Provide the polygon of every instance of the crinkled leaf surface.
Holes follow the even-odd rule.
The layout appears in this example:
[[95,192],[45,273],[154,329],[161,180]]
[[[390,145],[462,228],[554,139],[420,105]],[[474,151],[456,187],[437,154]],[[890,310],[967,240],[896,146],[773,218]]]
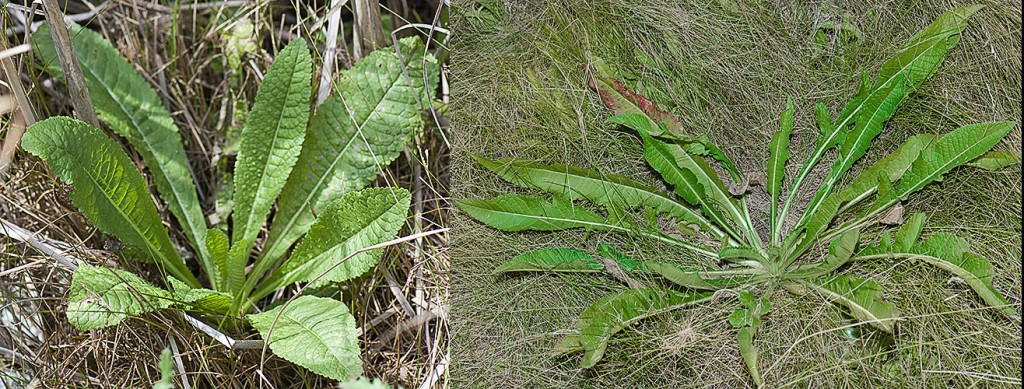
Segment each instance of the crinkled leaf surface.
[[199,285],[173,246],[146,188],[144,178],[121,147],[100,131],[83,122],[65,117],[52,117],[31,126],[26,132],[21,144],[25,150],[43,159],[57,176],[75,188],[70,195],[71,202],[100,230],[114,236],[142,253],[143,258],[154,261],[173,275],[195,286]]
[[249,253],[273,203],[282,189],[300,153],[306,130],[310,107],[312,67],[309,51],[304,40],[298,39],[290,43],[279,52],[258,89],[254,104],[244,126],[234,173],[234,206],[231,256],[229,257],[228,284],[235,293],[241,289],[241,281],[238,277],[243,275]]
[[565,248],[550,248],[526,252],[518,255],[511,260],[500,265],[493,270],[491,274],[498,274],[512,272],[533,272],[537,271],[548,272],[600,272],[604,271],[604,265],[589,254],[583,251]]
[[264,340],[275,354],[289,361],[304,367],[315,373],[337,380],[351,380],[361,375],[362,369],[355,319],[344,304],[336,300],[311,296],[301,296],[287,304],[262,313],[247,315],[250,324],[259,331]]
[[153,285],[132,273],[122,270],[90,265],[82,265],[74,271],[68,298],[67,316],[70,323],[80,330],[90,330],[115,325],[125,318],[167,308],[173,304],[173,298],[169,292]]
[[[210,259],[204,243],[207,228],[178,128],[153,88],[110,42],[94,31],[72,24],[71,31],[77,59],[84,76],[89,95],[99,118],[116,133],[128,140],[134,150],[139,153],[152,175],[159,194],[178,221],[185,235],[191,243],[207,272],[211,272]],[[48,72],[59,77],[63,77],[56,55],[48,25],[43,25],[32,37],[33,52],[40,57]]]
[[[312,119],[298,161],[281,194],[279,205],[263,255],[274,260],[282,257],[289,247],[308,230],[314,219],[314,214],[345,193],[362,189],[376,178],[382,169],[394,161],[423,126],[421,112],[430,106],[438,81],[438,65],[434,56],[423,56],[424,48],[419,38],[411,37],[398,41],[403,58],[397,56],[393,46],[379,49],[355,63],[352,68],[342,73],[336,85],[340,95],[330,98],[321,105]],[[424,86],[424,73],[428,77]]]
[[585,368],[592,367],[602,358],[610,338],[627,326],[641,319],[670,310],[702,302],[711,298],[712,293],[681,292],[646,288],[644,289],[630,289],[600,299],[585,310],[580,316],[578,341],[586,352],[580,366]]
[[330,282],[339,282],[358,277],[376,265],[384,249],[377,249],[354,254],[361,249],[386,242],[394,238],[406,221],[411,197],[409,192],[400,188],[369,188],[358,192],[349,192],[327,206],[291,255],[273,275],[259,287],[253,297],[258,299],[289,283],[312,281],[313,287]]

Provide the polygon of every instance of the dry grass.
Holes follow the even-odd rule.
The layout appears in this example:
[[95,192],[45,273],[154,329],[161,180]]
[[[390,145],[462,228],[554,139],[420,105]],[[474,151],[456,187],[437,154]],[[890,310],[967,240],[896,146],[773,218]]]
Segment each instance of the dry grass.
[[[609,114],[585,82],[583,68],[591,54],[606,59],[631,87],[673,111],[696,134],[707,134],[747,172],[763,170],[769,138],[789,95],[798,109],[794,161],[805,159],[816,135],[811,110],[818,101],[836,109],[855,91],[860,71],[872,71],[910,35],[961,2],[804,2],[564,0],[504,2],[495,24],[474,15],[483,7],[467,1],[454,5],[465,10],[451,22],[460,33],[452,45],[452,119],[456,126],[453,180],[454,198],[489,197],[518,190],[472,163],[469,153],[570,164],[625,175],[652,185],[663,185],[643,162],[638,139],[602,122]],[[735,334],[725,319],[733,307],[725,303],[658,316],[615,336],[603,361],[593,370],[578,369],[578,355],[556,357],[550,354],[588,304],[622,287],[609,278],[569,275],[490,277],[491,268],[526,250],[562,246],[593,250],[598,242],[613,242],[635,256],[675,261],[686,256],[662,245],[601,233],[500,233],[457,213],[453,215],[452,270],[453,385],[463,387],[741,387],[750,385],[734,344]],[[849,321],[816,297],[796,298],[778,293],[772,312],[756,342],[761,351],[762,369],[770,386],[825,387],[998,387],[1021,383],[1020,317],[1000,317],[942,271],[910,263],[858,264],[853,273],[871,276],[885,287],[885,298],[900,307],[905,317],[894,336],[869,335],[853,341],[842,334]],[[960,43],[934,77],[902,107],[868,155],[867,162],[878,158],[912,134],[947,132],[962,124],[994,120],[1021,121],[1021,5],[991,2],[971,22]],[[1021,170],[1017,167],[997,174],[962,169],[912,199],[907,210],[929,214],[928,233],[949,229],[968,239],[996,268],[995,284],[1014,305],[1021,302]],[[825,22],[854,24],[863,37],[849,42],[829,32],[826,45],[816,48],[811,36]],[[1020,152],[1020,126],[999,146]],[[756,219],[763,219],[764,208],[752,210]]]
[[[16,312],[0,329],[0,383],[9,375],[12,382],[32,382],[43,387],[146,387],[158,378],[157,360],[164,346],[176,349],[179,386],[185,376],[193,387],[325,387],[331,382],[259,350],[229,350],[186,324],[178,313],[169,312],[127,320],[118,326],[84,333],[71,327],[64,318],[65,300],[71,272],[22,242],[0,235],[0,283],[4,314]],[[227,8],[224,3],[191,3],[178,6],[108,1],[83,23],[105,35],[150,80],[180,126],[206,213],[211,213],[221,184],[220,172],[232,158],[224,138],[241,125],[239,120],[254,96],[259,78],[256,68],[265,69],[283,41],[299,35],[315,43],[314,62],[321,63],[325,40],[320,30],[309,30],[329,5],[262,1],[258,7]],[[433,381],[432,387],[446,387],[445,371],[439,379],[429,377],[447,357],[447,330],[445,308],[447,301],[447,234],[438,234],[390,248],[375,273],[342,285],[338,289],[362,328],[364,374],[409,388]],[[0,217],[50,240],[69,244],[70,255],[87,262],[121,266],[157,281],[152,269],[144,265],[118,261],[113,250],[117,245],[91,227],[65,197],[69,189],[53,179],[40,161],[20,154],[0,187]],[[430,124],[415,146],[384,171],[377,185],[396,185],[411,189],[415,216],[401,234],[437,230],[447,226],[448,146],[443,128]],[[27,54],[15,58],[38,116],[69,115],[63,87],[39,72]],[[221,39],[227,28],[244,18],[254,22],[260,37],[258,52],[245,54],[241,68],[229,75]],[[386,27],[399,19],[420,23],[434,19],[434,2],[385,2]],[[343,43],[335,62],[344,70],[354,60]],[[41,335],[35,340],[15,324],[29,320]],[[88,12],[90,7],[72,0],[65,11],[69,14]],[[351,38],[351,12],[343,11],[344,35]],[[0,16],[8,28],[10,14],[2,9]],[[230,334],[238,338],[255,337],[251,332]],[[23,34],[10,35],[10,42],[21,42]],[[7,116],[0,120],[0,129],[8,129]],[[185,242],[184,236],[172,236],[176,242]],[[292,289],[280,295],[286,299]]]

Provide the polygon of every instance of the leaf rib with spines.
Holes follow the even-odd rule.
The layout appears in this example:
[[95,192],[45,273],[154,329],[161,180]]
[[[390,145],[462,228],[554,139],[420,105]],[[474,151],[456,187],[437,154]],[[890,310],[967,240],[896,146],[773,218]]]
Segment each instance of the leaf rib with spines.
[[[782,187],[785,171],[785,166],[789,156],[789,149],[790,138],[794,122],[794,110],[792,99],[787,99],[787,107],[780,117],[780,129],[773,135],[769,144],[770,156],[767,166],[767,179],[766,188],[771,198],[769,211],[770,211],[770,231],[776,231],[777,226],[780,222],[778,218],[779,197],[782,192]],[[776,237],[771,240],[778,240]]]
[[701,215],[675,200],[669,195],[617,175],[604,174],[600,172],[566,165],[548,165],[527,161],[507,158],[494,161],[478,156],[473,157],[478,163],[507,181],[520,186],[539,189],[563,198],[581,197],[602,206],[625,209],[636,208],[648,208],[679,219],[685,223],[698,225],[699,230],[712,233],[715,238],[720,239],[725,235]]
[[[346,193],[323,209],[305,237],[301,240],[292,254],[276,271],[257,288],[251,297],[255,301],[290,283],[311,281],[310,286],[314,287],[332,282],[340,282],[358,277],[378,264],[383,248],[355,254],[358,250],[386,242],[394,238],[406,221],[412,195],[407,190],[399,188],[369,188],[356,192]],[[344,260],[338,267],[334,265]]]
[[[976,5],[956,9],[943,14],[927,27],[916,34],[895,54],[882,65],[879,76],[874,85],[874,89],[883,89],[896,80],[902,80],[908,95],[918,88],[938,67],[949,52],[958,42],[960,35],[967,25],[967,19],[983,6]],[[818,145],[792,184],[780,217],[784,219],[792,205],[799,195],[801,187],[812,170],[828,150],[837,145],[845,134],[845,128],[854,123],[859,117],[858,113],[867,103],[866,98],[870,91],[866,74],[860,90],[842,110],[832,132],[824,135],[818,139]]]
[[[355,63],[352,68],[342,73],[337,85],[340,96],[332,97],[319,107],[312,119],[302,147],[302,153],[280,196],[278,211],[271,227],[266,247],[261,255],[273,262],[283,257],[288,248],[308,230],[318,212],[333,200],[348,192],[360,190],[373,181],[384,167],[394,161],[422,128],[421,103],[429,107],[438,81],[438,66],[433,56],[423,56],[423,45],[418,37],[399,39],[399,47],[404,57],[400,62],[393,47],[379,49]],[[428,77],[424,86],[424,72]],[[401,68],[404,60],[405,74]]]
[[194,286],[199,284],[173,246],[147,190],[144,179],[123,149],[99,130],[83,122],[65,117],[53,117],[31,125],[23,137],[22,146],[25,150],[43,159],[57,176],[75,188],[70,195],[71,201],[94,226],[140,251],[147,259],[155,262],[172,275]]
[[[125,138],[140,155],[151,173],[158,192],[177,220],[207,273],[212,273],[212,261],[205,245],[205,236],[207,228],[178,128],[155,91],[133,66],[122,57],[120,52],[96,32],[71,23],[71,32],[78,62],[82,70],[90,97],[99,118],[117,134]],[[33,50],[41,59],[50,74],[63,78],[63,73],[57,61],[48,25],[43,25],[32,37]]]
[[78,329],[83,331],[116,325],[126,317],[132,317],[170,307],[174,301],[170,293],[153,285],[132,273],[117,269],[83,264],[74,271],[68,297],[68,305],[66,313],[69,322]]
[[312,67],[309,51],[304,40],[298,39],[290,43],[279,52],[258,89],[256,98],[242,131],[241,141],[234,174],[234,203],[232,243],[228,266],[228,287],[236,294],[241,290],[249,254],[275,200],[280,193],[300,153],[306,129],[310,107]]
[[362,366],[355,319],[344,304],[336,300],[311,296],[300,296],[289,303],[261,313],[247,315],[247,319],[253,327],[257,329],[274,354],[308,369],[313,372],[332,379],[344,381],[354,379],[362,374]]

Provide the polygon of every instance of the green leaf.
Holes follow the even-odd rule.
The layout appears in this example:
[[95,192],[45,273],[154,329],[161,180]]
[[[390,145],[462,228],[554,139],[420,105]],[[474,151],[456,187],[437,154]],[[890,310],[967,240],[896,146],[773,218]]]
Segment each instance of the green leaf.
[[756,348],[753,344],[753,339],[756,331],[755,327],[746,327],[740,329],[738,333],[738,342],[740,349],[741,356],[748,371],[757,387],[763,387],[763,380],[758,369],[758,352]]
[[923,229],[926,219],[926,215],[922,213],[916,213],[904,222],[895,235],[895,246],[891,249],[901,251],[907,251],[912,249],[917,242]]
[[230,282],[234,284],[241,284],[244,280],[244,274],[240,272],[231,273],[228,270],[229,239],[225,233],[218,229],[209,229],[206,234],[206,245],[213,264],[212,268],[213,272],[210,276],[212,286],[216,290],[223,291],[227,291],[228,279],[230,277],[234,279]]
[[866,98],[861,110],[857,113],[856,126],[844,135],[845,141],[839,145],[837,159],[834,163],[831,170],[807,207],[803,216],[798,224],[814,215],[821,203],[835,186],[837,182],[867,151],[872,141],[882,132],[885,122],[891,118],[905,95],[902,78],[884,88],[878,89]]
[[600,299],[585,310],[580,317],[579,326],[579,341],[586,352],[580,366],[587,368],[592,367],[602,358],[610,338],[627,326],[646,317],[711,300],[712,293],[679,292],[670,290],[644,289],[630,289]]
[[813,267],[809,269],[792,273],[794,277],[815,277],[824,275],[834,271],[846,263],[849,262],[856,250],[860,237],[859,229],[851,229],[829,243],[829,253],[824,260]]
[[365,377],[359,377],[358,379],[345,382],[338,382],[338,389],[392,389],[389,385],[376,378],[372,380]]
[[675,284],[686,288],[700,290],[717,290],[722,288],[709,283],[701,277],[697,271],[689,270],[670,264],[651,261],[644,261],[643,265],[645,269],[658,275]]
[[171,276],[168,281],[173,291],[174,297],[180,305],[190,309],[194,309],[219,314],[229,314],[229,309],[233,300],[232,296],[223,292],[202,288],[193,288]]
[[132,273],[117,269],[88,265],[82,265],[74,271],[68,297],[67,317],[70,324],[83,331],[116,325],[126,317],[133,317],[161,309],[169,308],[174,302],[170,293],[153,285]]
[[[233,246],[229,260],[229,272],[243,272],[250,251],[275,199],[281,191],[300,153],[306,129],[310,107],[312,64],[305,40],[297,39],[288,44],[277,56],[260,85],[254,104],[243,129],[239,152],[235,165],[234,180]],[[228,282],[230,289],[236,293],[241,290],[242,284]]]
[[384,249],[378,249],[356,253],[360,250],[392,240],[406,222],[412,196],[407,190],[399,188],[370,188],[355,192],[349,192],[327,206],[290,256],[275,273],[262,284],[252,296],[255,301],[288,284],[296,282],[311,282],[310,286],[315,287],[332,282],[340,282],[358,277],[377,265]]
[[321,105],[313,117],[298,160],[281,193],[277,212],[262,256],[274,261],[284,256],[287,249],[309,229],[317,213],[345,193],[362,189],[372,182],[386,166],[395,160],[424,126],[420,111],[430,107],[439,77],[438,63],[433,56],[423,56],[424,48],[419,38],[409,37],[397,42],[404,58],[397,57],[394,47],[382,48],[356,62],[352,68],[342,73],[336,84],[340,96],[330,98]]
[[493,275],[512,272],[532,272],[536,271],[551,272],[604,272],[604,265],[589,254],[583,251],[565,248],[549,248],[523,253],[518,255],[511,260],[500,265],[492,271]]
[[920,190],[930,183],[941,179],[942,175],[957,167],[974,159],[991,149],[1016,125],[1012,122],[1002,122],[967,125],[959,128],[931,143],[921,151],[919,156],[904,175],[890,195],[880,198],[872,208],[869,214],[876,214]]
[[[854,260],[867,260],[885,258],[895,258],[908,259],[926,263],[944,270],[963,280],[990,306],[998,307],[1006,314],[1015,314],[1014,308],[1009,306],[1005,298],[992,284],[993,269],[991,263],[982,257],[969,251],[969,244],[963,239],[949,233],[941,232],[933,235],[921,242],[916,242],[916,236],[920,234],[920,226],[924,220],[923,214],[917,214],[901,227],[897,235],[896,247],[890,247],[884,239],[879,244],[865,248],[858,253]],[[904,249],[908,243],[913,245]]]
[[782,191],[782,186],[785,170],[785,166],[789,156],[789,149],[790,138],[794,122],[794,107],[791,99],[787,99],[787,108],[782,114],[780,120],[780,130],[774,133],[769,144],[770,156],[767,166],[767,179],[766,188],[771,197],[770,208],[770,219],[771,231],[776,231],[777,226],[780,222],[778,216],[779,197]]
[[743,260],[745,259],[754,261],[758,264],[764,264],[768,262],[767,258],[765,258],[757,248],[750,246],[723,246],[718,253],[718,258],[722,261],[746,265],[753,265]]
[[997,171],[1013,165],[1017,165],[1021,164],[1021,154],[1003,150],[1002,150],[988,152],[968,163],[966,165],[979,168],[990,171]]
[[262,337],[276,355],[308,369],[313,372],[335,380],[351,380],[361,375],[362,367],[355,320],[345,305],[337,300],[308,296],[300,296],[289,303],[262,313],[246,315],[250,324],[259,331]]
[[161,378],[153,384],[153,389],[174,389],[173,378],[174,371],[171,350],[168,348],[164,348],[161,353],[158,367],[161,373]]
[[935,135],[926,134],[914,135],[906,141],[891,154],[879,160],[867,168],[850,184],[842,192],[830,194],[822,203],[815,214],[808,219],[805,232],[808,238],[803,240],[790,258],[795,258],[817,243],[818,234],[826,230],[838,213],[868,198],[877,191],[883,178],[889,182],[898,180],[910,167],[925,147],[936,139]]
[[43,159],[57,177],[76,188],[70,195],[71,202],[100,230],[112,235],[141,252],[145,258],[153,261],[174,276],[194,286],[199,285],[173,246],[146,188],[144,178],[121,147],[100,131],[83,122],[65,117],[52,117],[31,126],[24,135],[22,145],[25,150]]
[[935,72],[951,49],[958,43],[961,33],[966,27],[968,18],[983,7],[978,4],[945,12],[929,25],[910,38],[900,51],[881,66],[879,74],[880,82],[886,83],[902,74],[905,78],[908,89],[913,90],[917,88]]
[[642,262],[630,258],[616,249],[612,246],[606,243],[599,243],[598,248],[599,254],[604,257],[612,260],[625,270],[644,270],[644,266]]
[[807,279],[806,285],[830,300],[849,309],[851,315],[856,318],[886,332],[892,333],[898,312],[894,306],[881,300],[878,295],[883,290],[876,282],[847,275],[840,275],[827,279]]
[[[140,155],[151,173],[159,194],[175,217],[207,272],[212,273],[210,257],[204,244],[207,227],[178,128],[154,89],[110,42],[94,31],[71,24],[71,33],[76,54],[92,102],[99,118],[117,134],[125,138]],[[43,25],[32,37],[33,52],[40,57],[48,72],[63,79],[63,73],[58,63],[48,25]]]
[[685,151],[681,146],[664,143],[641,132],[645,148],[644,156],[650,166],[656,170],[666,181],[674,187],[676,193],[691,205],[699,206],[704,214],[713,222],[732,235],[734,239],[740,239],[734,231],[734,226],[745,226],[734,201],[714,172],[700,156],[694,156]]
[[[863,115],[857,114],[872,102],[867,96],[873,95],[875,90],[884,90],[896,82],[902,83],[908,96],[931,75],[958,41],[960,34],[966,26],[966,19],[982,7],[972,6],[946,12],[929,26],[919,32],[906,43],[904,47],[882,65],[879,76],[872,89],[869,77],[865,74],[859,91],[842,110],[832,132],[826,133],[819,139],[817,147],[801,170],[794,183],[780,217],[785,218],[802,185],[807,177],[828,150],[844,141],[845,129],[859,120]],[[806,220],[817,212],[805,212],[800,221]],[[820,205],[824,198],[815,203]]]
[[516,195],[504,195],[493,199],[467,199],[455,201],[459,208],[475,219],[500,230],[513,232],[518,231],[554,231],[575,228],[582,228],[602,230],[609,228],[604,218],[593,212],[581,207],[574,206],[570,201],[557,197],[549,201],[541,198],[533,198]]
[[473,156],[477,162],[507,181],[516,185],[542,190],[563,198],[581,197],[604,207],[623,209],[646,208],[652,209],[659,213],[675,217],[687,224],[695,224],[701,231],[709,232],[719,240],[724,234],[697,212],[677,201],[670,195],[630,180],[622,176],[606,174],[596,171],[558,164],[550,165],[527,161],[507,158],[494,161],[478,156]]

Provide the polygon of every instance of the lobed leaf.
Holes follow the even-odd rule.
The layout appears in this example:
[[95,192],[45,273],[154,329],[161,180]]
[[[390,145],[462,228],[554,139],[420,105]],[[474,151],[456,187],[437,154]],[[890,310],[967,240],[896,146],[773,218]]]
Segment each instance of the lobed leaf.
[[99,130],[83,122],[65,117],[52,117],[32,125],[23,136],[22,146],[25,150],[43,159],[58,178],[75,187],[70,196],[71,201],[96,228],[117,238],[142,253],[144,259],[152,260],[172,275],[194,286],[199,285],[173,246],[146,188],[144,178],[121,147]]
[[1021,155],[1010,151],[1000,150],[988,152],[968,163],[966,165],[979,168],[990,171],[997,171],[1013,165],[1017,165],[1021,164]]
[[686,288],[700,290],[717,290],[722,288],[712,284],[701,277],[698,271],[687,269],[671,264],[663,263],[652,261],[644,261],[643,265],[645,269],[662,277],[675,284]]
[[300,296],[289,303],[261,313],[247,315],[250,324],[259,331],[264,340],[275,354],[289,361],[306,368],[313,372],[335,380],[349,380],[357,378],[363,372],[355,320],[346,305],[336,300],[311,296]]
[[671,134],[686,136],[682,124],[674,116],[658,107],[652,102],[643,96],[628,89],[618,80],[614,78],[612,72],[601,58],[595,58],[587,68],[588,78],[591,87],[597,91],[600,97],[607,107],[617,114],[629,113],[643,115],[638,117],[646,119],[648,124],[652,130],[652,136],[662,136],[661,125]]
[[129,272],[117,269],[88,265],[83,265],[74,270],[68,298],[68,305],[66,313],[69,322],[78,329],[83,331],[117,325],[123,318],[138,316],[146,313],[168,308],[172,305],[173,299],[170,293]]
[[535,271],[552,272],[604,272],[604,265],[589,254],[583,251],[565,248],[550,248],[526,252],[518,255],[511,260],[500,265],[492,271],[493,275],[512,272],[531,272]]
[[430,106],[438,81],[438,65],[435,58],[424,54],[423,43],[414,36],[397,41],[403,57],[397,57],[394,47],[382,48],[359,60],[348,70],[342,73],[336,85],[339,96],[331,97],[320,106],[311,120],[307,135],[302,144],[302,152],[281,193],[277,212],[262,256],[274,261],[284,256],[289,247],[309,229],[315,218],[329,203],[348,192],[360,190],[372,182],[386,166],[395,160],[424,126],[420,111]]

